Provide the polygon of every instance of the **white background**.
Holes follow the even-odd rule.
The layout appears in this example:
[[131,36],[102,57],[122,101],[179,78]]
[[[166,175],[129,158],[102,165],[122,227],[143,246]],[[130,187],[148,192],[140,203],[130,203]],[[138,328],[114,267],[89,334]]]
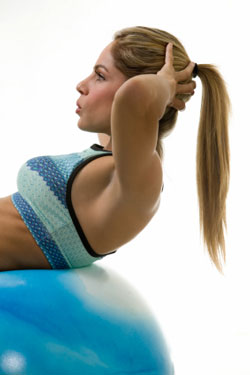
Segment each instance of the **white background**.
[[176,129],[165,141],[164,181],[165,185],[160,210],[144,231],[114,255],[104,259],[100,265],[110,267],[127,279],[145,298],[155,314],[170,346],[176,369],[176,375],[250,375],[250,318],[249,295],[250,267],[249,212],[250,208],[249,189],[249,95],[249,48],[248,44],[249,26],[248,12],[245,1],[169,1],[69,0],[0,0],[0,140],[1,174],[0,197],[16,192],[16,178],[19,167],[29,158],[40,155],[61,154],[80,151],[99,141],[95,134],[82,132],[77,128],[76,101],[79,95],[75,89],[77,83],[90,73],[102,49],[110,42],[115,31],[125,27],[138,25],[161,28],[175,35],[184,45],[193,62],[217,64],[226,81],[233,107],[233,112],[230,120],[231,180],[227,203],[228,233],[226,237],[227,253],[227,264],[224,277],[220,275],[210,261],[204,250],[199,232],[199,221],[195,174],[196,141],[201,101],[201,83],[198,77],[196,93],[187,106],[186,111],[180,113]]

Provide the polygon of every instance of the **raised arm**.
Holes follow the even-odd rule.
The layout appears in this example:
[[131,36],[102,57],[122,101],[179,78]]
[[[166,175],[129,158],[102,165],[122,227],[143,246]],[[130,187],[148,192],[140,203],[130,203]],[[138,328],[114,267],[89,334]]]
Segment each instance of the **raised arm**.
[[161,163],[156,150],[158,135],[158,123],[165,111],[166,106],[170,105],[178,109],[183,109],[186,104],[174,97],[178,93],[191,93],[194,88],[194,83],[182,85],[177,83],[189,78],[195,65],[191,62],[186,69],[180,72],[175,72],[173,66],[172,46],[169,43],[166,53],[166,62],[162,69],[156,74],[138,75],[128,80],[120,87],[115,96],[112,108],[111,119],[112,147],[114,157],[117,176],[120,184],[124,191],[136,195],[156,188],[160,191],[159,179],[162,179]]
[[[156,150],[158,135],[159,105],[157,98],[157,84],[156,75],[140,75],[126,81],[118,91],[115,97],[112,108],[111,119],[112,149],[115,162],[116,172],[121,186],[126,192],[135,193],[145,192],[145,189],[149,188],[149,184],[159,184],[156,178],[160,172],[160,161],[157,155]],[[169,96],[167,89],[164,94],[165,98]]]

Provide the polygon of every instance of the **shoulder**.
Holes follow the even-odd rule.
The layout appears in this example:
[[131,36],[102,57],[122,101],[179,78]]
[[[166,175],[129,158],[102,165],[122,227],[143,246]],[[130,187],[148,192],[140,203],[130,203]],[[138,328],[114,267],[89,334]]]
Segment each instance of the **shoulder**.
[[[161,161],[158,154],[154,154],[148,173],[143,173],[140,183],[137,183],[133,188],[125,189],[122,185],[116,172],[115,161],[112,157],[97,159],[108,159],[106,167],[104,163],[96,162],[96,169],[93,164],[89,169],[88,178],[79,180],[79,194],[76,194],[76,185],[74,185],[75,209],[81,225],[90,243],[98,254],[107,254],[118,248],[126,243],[136,236],[148,223],[156,213],[159,206],[162,186],[162,170]],[[84,173],[87,177],[87,168]]]
[[[107,168],[111,172],[107,173],[104,163],[96,171],[92,170],[99,181],[101,179],[101,184],[93,180],[91,186],[88,186],[88,197],[93,197],[89,200],[92,213],[99,212],[98,217],[106,221],[108,216],[116,216],[119,211],[120,215],[122,212],[128,217],[132,215],[140,217],[147,216],[153,216],[158,209],[160,200],[163,182],[163,172],[161,160],[157,152],[152,156],[152,161],[148,169],[142,174],[140,179],[136,180],[136,184],[125,187],[121,182],[115,167],[115,159],[110,158]],[[83,185],[81,183],[81,194],[83,190]],[[108,175],[108,179],[103,175]]]

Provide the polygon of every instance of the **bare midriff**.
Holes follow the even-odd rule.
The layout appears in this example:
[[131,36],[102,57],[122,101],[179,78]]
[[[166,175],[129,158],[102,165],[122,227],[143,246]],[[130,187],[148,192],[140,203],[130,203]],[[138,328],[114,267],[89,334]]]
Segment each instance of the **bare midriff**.
[[50,264],[23,221],[19,213],[12,202],[11,195],[4,198],[0,198],[0,271],[20,269],[51,269]]
[[[100,226],[95,225],[100,212],[106,212],[108,207],[114,207],[114,194],[103,194],[108,191],[114,174],[114,161],[112,156],[106,156],[94,160],[83,168],[77,175],[72,185],[71,196],[74,209],[80,225],[94,251],[99,255],[103,255],[112,252],[131,240],[134,237],[144,228],[151,219],[159,206],[159,200],[154,209],[147,214],[138,214],[139,211],[134,203],[130,204],[121,200],[121,204],[110,210]],[[19,213],[15,207],[10,196],[4,198],[0,198],[0,271],[6,270],[23,269],[50,269],[52,268],[44,254],[34,239]]]

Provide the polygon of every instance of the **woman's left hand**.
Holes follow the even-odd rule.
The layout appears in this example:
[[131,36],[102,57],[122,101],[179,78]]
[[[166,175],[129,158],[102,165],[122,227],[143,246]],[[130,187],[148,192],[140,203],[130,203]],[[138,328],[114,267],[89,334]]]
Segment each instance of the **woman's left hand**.
[[181,84],[179,83],[187,80],[191,78],[195,63],[190,62],[184,70],[176,72],[173,66],[174,57],[173,56],[173,44],[169,42],[166,48],[165,63],[161,69],[161,70],[156,73],[163,79],[167,79],[170,85],[171,89],[171,94],[170,103],[167,105],[178,110],[185,110],[185,102],[181,100],[176,97],[177,94],[188,94],[193,95],[196,87],[196,82],[192,80],[189,84]]

